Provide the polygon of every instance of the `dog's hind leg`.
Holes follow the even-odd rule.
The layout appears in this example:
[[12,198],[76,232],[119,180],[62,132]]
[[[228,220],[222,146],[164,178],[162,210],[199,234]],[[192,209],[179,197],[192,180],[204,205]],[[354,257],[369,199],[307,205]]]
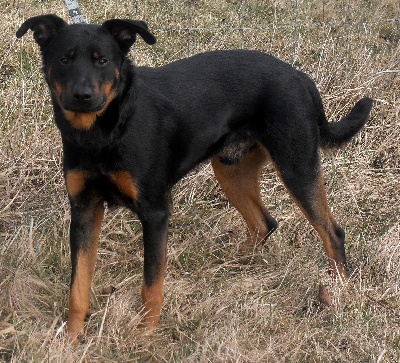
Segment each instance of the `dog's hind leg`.
[[248,227],[249,236],[239,251],[245,253],[252,251],[255,246],[258,242],[263,241],[277,228],[277,223],[264,206],[261,199],[260,192],[259,179],[262,168],[268,158],[268,153],[264,147],[259,144],[257,144],[246,151],[238,162],[231,164],[225,163],[218,155],[212,158],[212,166],[216,177],[222,189],[230,202],[242,215]]
[[280,145],[272,145],[275,147],[270,148],[270,153],[278,173],[278,174],[296,203],[301,209],[311,224],[319,234],[323,241],[324,247],[329,258],[331,269],[334,275],[347,280],[348,276],[346,269],[345,245],[345,235],[343,230],[336,221],[333,216],[328,205],[323,177],[320,168],[319,152],[316,140],[311,141],[310,137],[308,145],[303,142],[308,139],[303,135],[300,135],[301,140],[293,141],[288,140]]

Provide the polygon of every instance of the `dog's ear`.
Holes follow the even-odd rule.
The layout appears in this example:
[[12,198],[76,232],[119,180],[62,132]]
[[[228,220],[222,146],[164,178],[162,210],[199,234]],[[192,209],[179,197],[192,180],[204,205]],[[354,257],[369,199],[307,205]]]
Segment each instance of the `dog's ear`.
[[103,23],[102,26],[108,30],[114,37],[123,53],[127,53],[136,40],[136,34],[139,34],[147,44],[152,45],[156,43],[156,39],[154,35],[149,31],[146,23],[142,21],[129,20],[119,19],[111,19]]
[[17,38],[21,38],[30,28],[33,32],[33,35],[36,42],[41,48],[48,44],[51,39],[55,36],[60,29],[68,25],[64,20],[57,16],[52,14],[47,15],[43,15],[30,18],[25,21],[20,27],[16,33]]

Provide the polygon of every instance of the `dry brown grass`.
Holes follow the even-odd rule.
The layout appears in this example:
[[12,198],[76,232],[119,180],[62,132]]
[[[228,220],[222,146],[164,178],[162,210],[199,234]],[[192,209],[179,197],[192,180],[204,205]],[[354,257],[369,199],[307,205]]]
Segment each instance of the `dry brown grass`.
[[[42,13],[55,12],[67,19],[63,1],[2,2],[0,84],[0,361],[11,362],[279,362],[400,362],[400,246],[399,199],[400,141],[400,31],[398,23],[378,21],[387,18],[400,18],[399,1],[300,1],[297,13],[289,1],[246,1],[243,9],[240,1],[192,1],[190,20],[186,1],[136,2],[106,1],[80,4],[84,14],[94,23],[113,17],[135,17],[147,21],[158,37],[159,43],[152,49],[139,42],[132,54],[138,64],[159,65],[203,50],[244,47],[268,51],[292,63],[312,76],[321,90],[328,115],[334,120],[343,115],[364,94],[377,99],[372,118],[365,129],[346,149],[324,156],[323,162],[331,206],[347,233],[347,251],[353,278],[345,287],[332,282],[326,274],[326,261],[319,239],[291,201],[274,173],[267,169],[262,182],[265,203],[280,223],[279,231],[272,236],[266,245],[256,250],[252,261],[244,265],[236,259],[237,248],[245,236],[243,221],[221,195],[208,164],[202,165],[176,186],[174,215],[171,223],[164,307],[160,328],[152,338],[142,336],[137,329],[140,313],[139,293],[142,270],[141,228],[135,217],[126,211],[107,211],[102,230],[98,263],[91,300],[94,313],[88,325],[88,342],[82,346],[70,347],[64,337],[70,265],[68,239],[69,211],[61,170],[61,148],[59,135],[53,124],[48,92],[41,77],[39,53],[30,36],[17,43],[14,38],[15,31],[24,18]],[[328,286],[333,304],[325,308],[318,302],[318,286],[322,283]],[[208,29],[191,30],[188,43],[187,30],[167,31],[189,25]],[[267,28],[263,30],[246,29],[244,33],[220,26]],[[280,27],[297,21],[298,28]],[[349,19],[354,22],[347,25],[338,22]],[[112,295],[108,294],[111,286],[117,289]]]

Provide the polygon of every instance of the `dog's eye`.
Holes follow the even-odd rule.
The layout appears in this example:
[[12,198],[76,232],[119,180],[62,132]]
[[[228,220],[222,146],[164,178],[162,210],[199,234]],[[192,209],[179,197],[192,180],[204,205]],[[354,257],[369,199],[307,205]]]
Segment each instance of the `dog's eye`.
[[64,65],[67,65],[71,62],[70,61],[67,57],[63,57],[59,59],[60,63]]
[[108,63],[108,59],[104,58],[101,58],[98,60],[98,64],[101,65],[106,65]]

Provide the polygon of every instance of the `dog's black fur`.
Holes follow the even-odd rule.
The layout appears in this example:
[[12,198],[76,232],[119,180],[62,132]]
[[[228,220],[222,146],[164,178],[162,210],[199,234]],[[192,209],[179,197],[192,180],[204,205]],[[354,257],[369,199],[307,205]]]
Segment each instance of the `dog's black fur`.
[[373,102],[368,98],[361,99],[344,119],[328,124],[318,90],[308,76],[270,55],[261,52],[241,50],[207,52],[157,68],[134,67],[126,56],[138,33],[149,45],[156,41],[144,22],[116,19],[107,21],[102,25],[75,24],[70,26],[54,14],[29,18],[16,33],[21,38],[30,28],[41,50],[44,74],[51,92],[56,123],[61,132],[64,151],[63,167],[71,206],[71,224],[70,228],[72,271],[68,327],[71,338],[76,341],[83,330],[83,320],[88,311],[89,292],[96,258],[98,236],[105,202],[125,206],[137,213],[143,225],[144,261],[143,303],[146,311],[145,326],[156,327],[162,302],[162,288],[166,256],[167,228],[170,211],[172,186],[200,162],[210,158],[218,181],[232,203],[242,214],[249,228],[247,247],[268,236],[278,225],[261,203],[258,186],[259,172],[266,159],[270,158],[290,193],[322,238],[333,269],[339,276],[346,278],[344,243],[344,233],[332,216],[327,204],[320,169],[319,147],[341,146],[357,133],[367,121]]

